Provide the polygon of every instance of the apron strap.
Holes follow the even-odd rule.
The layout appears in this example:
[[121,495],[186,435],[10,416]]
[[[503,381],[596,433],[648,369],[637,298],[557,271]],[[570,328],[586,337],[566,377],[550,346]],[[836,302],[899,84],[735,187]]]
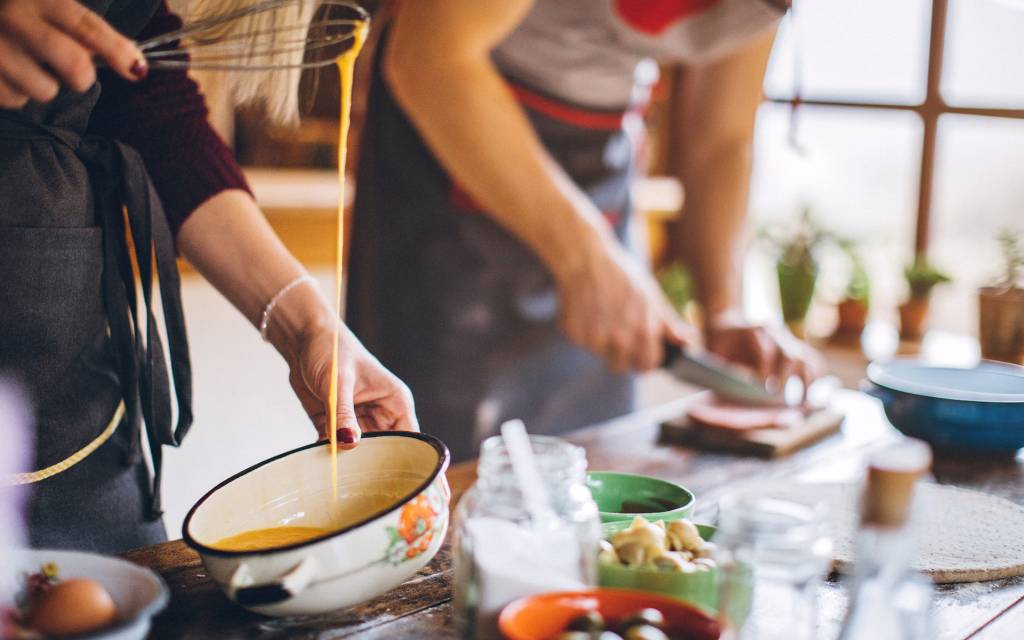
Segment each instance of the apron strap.
[[[124,200],[128,223],[136,253],[146,311],[146,341],[143,353],[145,360],[140,372],[141,393],[154,472],[152,513],[154,518],[160,514],[160,488],[162,469],[162,445],[179,446],[193,422],[191,399],[191,370],[180,290],[180,278],[173,249],[173,238],[161,204],[140,157],[134,149],[118,142],[114,146],[123,171]],[[153,284],[154,274],[159,287],[178,414],[177,425],[172,425],[171,389],[166,359],[153,310]]]
[[[180,290],[180,280],[173,248],[173,238],[164,211],[140,156],[135,150],[115,140],[92,136],[82,137],[72,131],[7,116],[0,112],[5,130],[16,129],[26,136],[47,138],[71,148],[88,168],[95,201],[103,229],[104,263],[103,285],[104,301],[131,436],[127,462],[134,464],[142,460],[141,424],[144,420],[154,473],[149,517],[156,520],[161,514],[162,445],[179,446],[193,422],[191,368]],[[153,281],[155,277],[158,283],[169,352],[171,376],[153,307]],[[136,276],[141,284],[144,309],[139,309]],[[172,418],[172,378],[174,403],[178,411],[177,423]]]

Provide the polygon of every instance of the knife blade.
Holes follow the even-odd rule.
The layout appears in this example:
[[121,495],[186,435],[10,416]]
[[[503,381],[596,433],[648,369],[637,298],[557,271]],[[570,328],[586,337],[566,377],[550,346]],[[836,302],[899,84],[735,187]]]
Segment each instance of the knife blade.
[[787,405],[784,391],[771,392],[761,384],[721,358],[709,352],[687,349],[674,344],[665,344],[665,357],[662,367],[679,380],[709,389],[721,398],[735,403],[754,406],[783,406]]

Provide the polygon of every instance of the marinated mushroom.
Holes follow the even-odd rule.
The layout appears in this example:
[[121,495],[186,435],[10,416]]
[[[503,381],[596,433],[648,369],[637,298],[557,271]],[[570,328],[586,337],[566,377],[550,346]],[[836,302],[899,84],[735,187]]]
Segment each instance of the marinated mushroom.
[[717,549],[717,545],[711,542],[705,541],[701,547],[693,552],[695,557],[700,558],[711,558]]
[[619,563],[619,558],[612,544],[606,540],[600,540],[600,551],[598,557],[600,563],[615,564]]
[[666,530],[640,517],[636,517],[628,528],[614,535],[611,542],[620,560],[628,566],[644,564],[663,553],[665,549]]
[[679,520],[666,523],[662,521],[651,522],[639,516],[630,523],[629,527],[613,535],[610,541],[602,541],[599,561],[604,564],[651,568],[661,570],[688,573],[708,571],[716,566],[711,557],[715,549],[713,544],[702,539],[697,526],[687,520]]
[[692,563],[694,567],[697,571],[709,571],[713,569],[717,566],[713,560],[709,558],[697,558]]
[[695,524],[688,520],[676,520],[667,524],[666,529],[666,538],[669,544],[670,549],[676,551],[693,551],[698,550],[704,545],[704,541],[701,537],[699,532]]
[[685,573],[693,572],[696,566],[680,552],[668,551],[657,557],[652,560],[652,564],[659,569],[665,569]]

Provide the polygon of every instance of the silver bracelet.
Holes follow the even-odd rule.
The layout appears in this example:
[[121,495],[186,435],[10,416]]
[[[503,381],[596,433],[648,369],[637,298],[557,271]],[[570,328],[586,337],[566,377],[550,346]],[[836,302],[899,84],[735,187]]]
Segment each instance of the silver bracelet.
[[294,279],[283,287],[272,297],[263,310],[259,329],[261,337],[265,341],[269,341],[267,333],[272,313],[278,302],[290,291],[301,284],[306,283],[315,285],[316,281],[311,275],[305,274]]

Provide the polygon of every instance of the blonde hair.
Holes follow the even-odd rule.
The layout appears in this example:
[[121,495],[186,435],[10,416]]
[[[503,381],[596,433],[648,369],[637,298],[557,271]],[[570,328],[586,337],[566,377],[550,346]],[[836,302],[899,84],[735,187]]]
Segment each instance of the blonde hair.
[[[299,110],[298,89],[302,71],[295,66],[302,62],[304,52],[301,47],[273,47],[274,39],[295,39],[293,32],[276,35],[265,35],[261,42],[260,51],[238,54],[248,63],[255,65],[277,66],[290,65],[292,67],[255,71],[220,71],[213,74],[220,89],[226,92],[234,106],[262,104],[270,118],[277,123],[293,124],[297,122]],[[308,25],[319,7],[319,0],[297,0],[270,11],[259,12],[236,19],[225,25],[216,34],[216,38],[237,37],[255,44],[255,34],[275,34],[286,25]],[[187,24],[212,16],[236,11],[265,2],[267,0],[172,0],[172,5]]]

